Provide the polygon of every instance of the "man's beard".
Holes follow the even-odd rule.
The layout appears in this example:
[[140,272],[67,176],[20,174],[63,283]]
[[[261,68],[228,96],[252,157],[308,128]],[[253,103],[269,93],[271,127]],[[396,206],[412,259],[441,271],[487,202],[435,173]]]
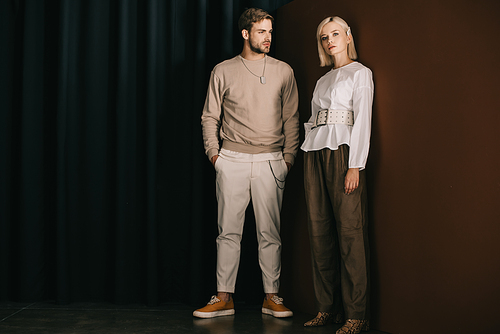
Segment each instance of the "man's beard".
[[266,48],[264,47],[260,48],[259,45],[254,45],[252,40],[249,40],[250,49],[254,52],[258,54],[268,53],[270,48],[270,46],[266,51]]

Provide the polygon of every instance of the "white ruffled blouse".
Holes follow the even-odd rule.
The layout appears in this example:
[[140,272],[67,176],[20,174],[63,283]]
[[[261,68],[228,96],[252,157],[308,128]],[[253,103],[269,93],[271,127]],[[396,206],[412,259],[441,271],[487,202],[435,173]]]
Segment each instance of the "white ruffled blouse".
[[[332,69],[317,81],[313,94],[312,103],[312,114],[308,122],[304,124],[305,130],[305,140],[300,149],[306,152],[320,150],[324,148],[336,150],[339,145],[346,144],[350,146],[349,159],[349,168],[356,168],[365,169],[370,143],[372,108],[374,87],[371,70],[357,61],[336,69]],[[340,110],[352,110],[354,114],[354,125],[336,124],[323,125],[310,130],[318,112],[323,109]]]

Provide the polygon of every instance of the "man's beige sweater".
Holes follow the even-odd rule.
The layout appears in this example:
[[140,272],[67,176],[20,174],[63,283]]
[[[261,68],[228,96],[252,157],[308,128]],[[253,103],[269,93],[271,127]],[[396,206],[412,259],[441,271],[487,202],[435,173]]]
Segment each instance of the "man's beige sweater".
[[[210,159],[220,151],[220,141],[223,148],[233,151],[253,154],[283,151],[285,162],[293,163],[299,144],[299,130],[298,97],[297,89],[293,71],[290,66],[283,62],[268,56],[260,60],[254,61],[245,60],[238,55],[217,65],[212,71],[202,116],[202,126],[205,152]],[[264,63],[266,84],[262,84],[259,78],[262,74],[264,69]],[[244,67],[243,60],[248,68]]]

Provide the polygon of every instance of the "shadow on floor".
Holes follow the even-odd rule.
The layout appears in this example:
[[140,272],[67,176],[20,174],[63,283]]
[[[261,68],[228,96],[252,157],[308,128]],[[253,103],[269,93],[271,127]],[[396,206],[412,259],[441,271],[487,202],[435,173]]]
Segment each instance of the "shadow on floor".
[[[89,333],[104,333],[108,334],[119,333],[169,333],[182,334],[186,333],[227,334],[239,333],[252,334],[293,334],[297,333],[332,334],[341,325],[329,325],[317,328],[303,328],[303,323],[313,317],[307,314],[295,313],[293,318],[280,319],[261,314],[260,306],[248,307],[235,305],[236,314],[232,316],[209,319],[199,319],[192,316],[192,308],[184,305],[176,304],[168,304],[157,307],[147,307],[143,305],[118,305],[106,303],[76,303],[68,305],[59,305],[49,302],[44,302],[28,304],[4,302],[0,304],[0,333],[5,334],[20,333],[24,334]],[[387,334],[373,330],[365,333],[376,334]]]

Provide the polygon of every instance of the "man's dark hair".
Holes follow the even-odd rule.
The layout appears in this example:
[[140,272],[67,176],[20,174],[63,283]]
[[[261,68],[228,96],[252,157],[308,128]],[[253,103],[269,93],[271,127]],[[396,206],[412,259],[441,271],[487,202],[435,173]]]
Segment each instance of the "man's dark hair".
[[265,19],[268,19],[274,22],[274,18],[270,14],[264,10],[257,8],[249,8],[243,12],[239,19],[238,23],[238,27],[240,31],[245,30],[250,31],[254,23],[259,22]]

